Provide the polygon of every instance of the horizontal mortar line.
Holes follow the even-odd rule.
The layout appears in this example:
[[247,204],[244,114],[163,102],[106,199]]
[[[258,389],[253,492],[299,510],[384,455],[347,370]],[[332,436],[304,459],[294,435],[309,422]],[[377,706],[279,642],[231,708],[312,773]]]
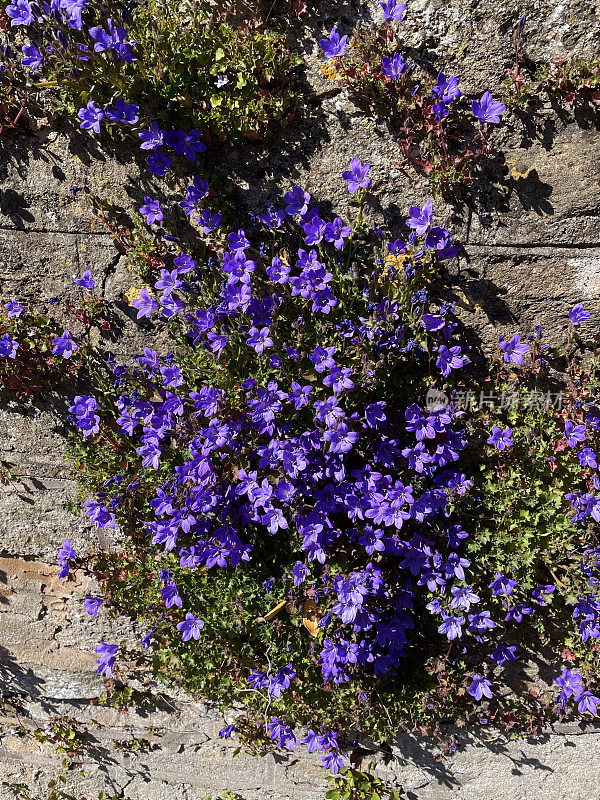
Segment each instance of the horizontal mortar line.
[[526,242],[522,243],[497,243],[475,242],[467,241],[463,245],[466,249],[470,247],[495,248],[511,249],[515,250],[520,249],[565,249],[569,250],[592,249],[600,249],[600,242],[594,243],[556,243],[542,244]]
[[60,477],[47,476],[31,475],[13,475],[9,481],[4,485],[7,486],[16,481],[25,479],[43,481],[61,481],[71,483],[76,483],[76,480],[72,478]]
[[58,229],[34,228],[20,228],[11,226],[7,226],[0,224],[0,231],[26,233],[59,234],[83,236],[104,236],[113,238],[111,232],[97,231],[85,231]]

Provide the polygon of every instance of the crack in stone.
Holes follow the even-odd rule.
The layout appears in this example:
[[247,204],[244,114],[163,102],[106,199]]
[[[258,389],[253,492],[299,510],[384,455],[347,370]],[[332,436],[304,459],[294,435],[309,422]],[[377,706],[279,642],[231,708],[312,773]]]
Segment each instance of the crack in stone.
[[106,268],[105,268],[102,280],[101,293],[102,298],[106,297],[105,296],[106,290],[106,284],[110,276],[114,274],[119,261],[124,253],[118,251],[110,261]]

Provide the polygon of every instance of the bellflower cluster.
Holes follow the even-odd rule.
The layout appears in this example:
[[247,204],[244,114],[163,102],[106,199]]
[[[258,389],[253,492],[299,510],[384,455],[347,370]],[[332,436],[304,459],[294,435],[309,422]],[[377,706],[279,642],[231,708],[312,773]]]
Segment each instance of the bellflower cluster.
[[266,672],[259,672],[255,671],[248,677],[248,681],[255,689],[266,689],[269,696],[279,699],[282,693],[291,685],[291,681],[295,678],[296,674],[292,664],[291,663],[281,668],[274,674],[270,674]]
[[105,643],[103,640],[96,646],[95,651],[98,655],[96,659],[97,669],[97,673],[103,675],[107,678],[112,677],[116,658],[116,654],[118,650],[118,646]]
[[[290,588],[300,600],[308,581],[319,581],[318,617],[327,634],[314,656],[325,683],[344,684],[370,673],[378,679],[396,673],[406,656],[416,622],[413,611],[421,586],[447,586],[457,609],[466,610],[480,598],[459,587],[471,562],[456,552],[467,533],[444,522],[450,500],[466,491],[470,482],[454,467],[467,443],[452,407],[429,411],[415,402],[403,410],[404,424],[397,427],[398,410],[369,393],[371,377],[405,359],[420,361],[426,351],[409,340],[410,327],[447,342],[436,346],[442,381],[468,360],[451,340],[453,327],[444,308],[420,324],[424,291],[407,307],[368,292],[368,276],[353,301],[357,310],[351,314],[340,308],[337,254],[354,228],[338,218],[324,224],[323,250],[306,249],[306,229],[321,219],[307,192],[297,185],[285,195],[285,218],[261,220],[270,230],[300,231],[301,246],[291,255],[288,248],[265,260],[248,232],[240,229],[227,234],[228,248],[216,266],[216,300],[203,304],[190,293],[189,275],[199,269],[194,259],[181,252],[155,283],[163,308],[176,300],[182,309],[173,321],[186,332],[189,346],[209,362],[227,358],[229,367],[248,375],[248,364],[264,364],[266,379],[245,378],[234,396],[216,384],[189,387],[189,368],[147,348],[136,360],[152,393],[148,398],[126,388],[116,399],[116,425],[140,458],[140,468],[162,472],[144,524],[148,540],[167,554],[177,555],[180,571],[242,569],[252,559],[258,536],[291,542],[294,555],[289,571]],[[417,274],[423,259],[444,259],[454,247],[449,233],[433,226],[433,207],[411,208],[407,230],[425,239],[402,280]],[[205,623],[185,608],[190,600],[171,570],[161,572],[160,598],[166,609],[185,614],[176,624],[184,642],[198,638]],[[275,699],[280,698],[297,674],[291,663],[275,672],[255,669],[246,680]],[[495,626],[484,608],[466,618],[446,615],[440,631],[451,639],[461,636],[463,624],[480,637]],[[97,400],[80,395],[70,409],[85,437],[98,430]],[[119,489],[108,507],[102,496],[87,502],[90,516],[99,526],[114,525],[124,487]],[[355,159],[343,176],[352,191],[367,191],[369,166]],[[292,732],[275,719],[267,726],[270,737],[287,749],[293,745]],[[349,550],[362,554],[363,563],[329,569],[334,554]],[[208,189],[196,181],[188,191],[186,214],[200,214],[195,193],[204,196]],[[159,304],[144,290],[134,305],[145,317],[155,314]],[[338,751],[325,755],[326,766],[336,771],[342,764]],[[173,436],[186,459],[170,466]],[[237,460],[235,476],[224,477],[219,464]],[[443,249],[428,235],[442,230]],[[315,315],[314,325],[306,326],[305,314]],[[269,578],[269,592],[278,578]],[[295,344],[282,349],[281,340]]]

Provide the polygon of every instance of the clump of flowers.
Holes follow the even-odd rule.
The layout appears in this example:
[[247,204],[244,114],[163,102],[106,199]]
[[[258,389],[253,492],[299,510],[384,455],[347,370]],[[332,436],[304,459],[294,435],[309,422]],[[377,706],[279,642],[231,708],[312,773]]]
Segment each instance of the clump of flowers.
[[398,136],[401,157],[398,164],[411,164],[429,178],[435,191],[472,183],[474,171],[486,153],[491,152],[490,138],[491,126],[499,123],[506,106],[487,92],[468,103],[463,98],[458,78],[440,73],[435,81],[409,58],[403,47],[397,28],[406,11],[406,5],[381,3],[384,23],[375,28],[358,26],[350,37],[341,36],[335,27],[327,38],[320,39],[320,48],[325,59],[323,74],[346,88],[360,106],[387,119]]
[[208,10],[200,3],[184,4],[170,0],[156,0],[131,7],[117,0],[112,0],[101,9],[88,2],[55,2],[39,8],[27,0],[10,0],[5,7],[10,23],[10,46],[1,79],[15,94],[18,102],[38,113],[49,108],[81,117],[81,126],[98,134],[104,127],[120,138],[127,130],[116,126],[121,122],[135,131],[155,119],[174,127],[170,145],[190,156],[200,148],[199,136],[231,139],[265,136],[274,123],[284,125],[297,109],[297,94],[291,91],[288,78],[299,60],[287,49],[284,35],[261,24],[260,18],[232,23],[226,14]]
[[[91,371],[85,389],[70,384],[69,411],[75,432],[70,446],[86,514],[98,528],[120,529],[127,543],[121,552],[78,554],[66,539],[57,555],[61,578],[82,564],[99,578],[103,595],[83,600],[90,617],[124,610],[147,625],[141,644],[157,675],[229,708],[234,701],[245,709],[220,735],[237,735],[254,753],[306,745],[332,774],[339,794],[355,779],[347,757],[363,736],[389,737],[400,727],[432,731],[449,719],[533,730],[554,715],[597,712],[600,624],[598,431],[600,427],[596,342],[583,339],[590,314],[580,303],[572,309],[566,355],[549,351],[540,331],[500,337],[497,355],[483,376],[475,373],[451,302],[443,297],[443,266],[459,252],[448,230],[435,222],[432,201],[411,208],[397,237],[369,227],[363,213],[373,177],[370,164],[357,157],[339,168],[355,212],[328,217],[299,184],[245,226],[230,226],[206,180],[193,177],[174,211],[147,194],[139,208],[140,222],[129,228],[112,214],[114,235],[142,267],[142,281],[125,295],[138,319],[162,321],[172,337],[167,351],[145,347],[128,367],[110,357],[102,369]],[[189,108],[168,80],[151,116],[123,76],[156,77],[140,63],[153,18],[136,8],[128,29],[122,16],[96,18],[90,4],[57,4],[43,10],[40,22],[29,0],[15,0],[6,8],[13,27],[40,35],[23,45],[23,66],[35,72],[57,55],[53,67],[97,78],[98,93],[72,106],[82,128],[98,136],[107,124],[134,134],[153,174],[165,176],[175,155],[193,166],[205,148],[202,129],[164,121],[173,91],[178,110]],[[350,40],[335,29],[319,44],[333,71],[363,102],[376,104],[400,128],[405,156],[443,187],[467,182],[489,146],[488,126],[498,124],[506,106],[486,91],[464,110],[458,78],[442,74],[428,83],[408,61],[394,34],[407,9],[396,0],[384,0],[384,28],[371,40],[359,29]],[[75,314],[83,333],[38,320],[36,329],[17,299],[6,300],[0,347],[1,367],[14,378],[19,358],[33,356],[63,372],[84,362],[86,328],[102,319],[91,273],[74,278],[84,296]],[[529,649],[545,652],[562,671],[554,685],[533,692],[511,679],[510,663],[526,659]],[[95,649],[97,672],[114,685],[133,659],[116,641],[101,641]],[[177,214],[187,219],[197,238],[160,233]],[[230,84],[223,46],[214,53],[216,90]],[[550,367],[565,363],[570,385],[559,390]],[[94,200],[97,211],[109,219],[110,208]],[[102,79],[111,80],[110,96],[102,96]],[[179,43],[170,40],[164,50],[171,58]],[[248,84],[240,66],[237,89]]]
[[[534,702],[516,686],[498,694],[506,664],[525,656],[524,640],[562,654],[573,636],[585,643],[600,634],[595,598],[597,543],[579,523],[593,513],[595,498],[573,491],[580,468],[590,469],[597,452],[590,447],[562,464],[549,454],[587,441],[573,395],[569,423],[558,433],[556,414],[541,418],[539,435],[514,404],[498,413],[459,402],[475,381],[450,303],[436,297],[436,277],[458,252],[449,231],[435,224],[432,202],[410,208],[403,237],[388,241],[366,224],[362,211],[371,185],[371,166],[356,158],[341,172],[356,209],[353,219],[324,218],[308,192],[296,185],[249,227],[221,230],[220,220],[207,227],[199,252],[180,252],[169,234],[163,243],[161,272],[132,301],[139,317],[163,318],[173,335],[172,353],[145,348],[132,368],[112,363],[114,387],[73,397],[70,411],[80,433],[71,446],[90,519],[100,527],[122,527],[129,537],[127,553],[90,555],[81,561],[99,577],[111,606],[144,619],[149,631],[143,640],[157,673],[223,705],[240,700],[247,708],[222,734],[237,734],[257,753],[275,746],[291,751],[300,741],[322,754],[323,766],[336,774],[348,767],[344,754],[359,731],[384,738],[400,726],[440,725],[440,718],[473,714],[473,706],[506,727],[548,719],[557,703],[550,690]],[[496,383],[542,380],[549,358],[538,334],[523,340],[516,334],[499,342]],[[100,642],[98,670],[109,678],[120,668],[117,642]],[[180,208],[194,222],[207,217],[195,181]],[[578,305],[570,314],[573,343],[588,312]],[[538,434],[540,458],[533,468],[527,456]],[[482,97],[480,113],[494,115],[493,101]],[[592,693],[595,675],[580,647]],[[537,482],[525,493],[523,481],[533,471]],[[543,520],[557,529],[553,540]],[[595,701],[581,700],[588,712]]]

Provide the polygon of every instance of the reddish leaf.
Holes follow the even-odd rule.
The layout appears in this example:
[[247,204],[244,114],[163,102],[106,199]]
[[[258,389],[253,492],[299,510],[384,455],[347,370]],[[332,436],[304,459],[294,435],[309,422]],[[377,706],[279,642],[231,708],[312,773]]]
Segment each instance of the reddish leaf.
[[307,11],[307,4],[305,0],[294,0],[292,7],[296,14],[298,16]]

